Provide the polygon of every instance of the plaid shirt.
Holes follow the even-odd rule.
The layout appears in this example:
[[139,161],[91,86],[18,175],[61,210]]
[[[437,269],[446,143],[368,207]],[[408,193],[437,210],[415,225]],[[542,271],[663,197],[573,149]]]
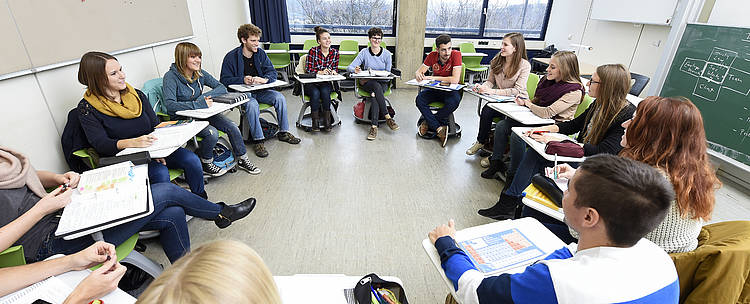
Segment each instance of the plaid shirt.
[[315,46],[309,50],[307,60],[306,67],[307,73],[316,73],[327,68],[335,71],[338,69],[339,59],[339,53],[337,49],[333,48],[329,48],[329,52],[327,57],[323,55],[320,46]]

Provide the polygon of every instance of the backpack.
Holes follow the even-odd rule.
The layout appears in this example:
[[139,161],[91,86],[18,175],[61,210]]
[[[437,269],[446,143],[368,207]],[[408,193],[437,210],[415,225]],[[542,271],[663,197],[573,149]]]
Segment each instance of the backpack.
[[233,154],[231,149],[227,147],[228,145],[224,143],[223,137],[219,142],[217,142],[213,149],[213,164],[223,169],[229,169],[233,168],[236,162]]
[[259,120],[261,127],[263,131],[264,138],[267,139],[272,138],[278,133],[279,129],[278,125],[270,122],[262,118],[259,118]]

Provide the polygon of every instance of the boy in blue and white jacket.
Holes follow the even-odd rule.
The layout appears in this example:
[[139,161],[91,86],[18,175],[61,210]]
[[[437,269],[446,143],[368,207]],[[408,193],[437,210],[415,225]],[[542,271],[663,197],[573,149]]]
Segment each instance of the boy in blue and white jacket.
[[565,247],[554,252],[544,259],[528,267],[520,273],[486,277],[476,269],[466,254],[456,246],[454,239],[455,230],[453,221],[436,228],[428,235],[437,248],[446,275],[453,283],[460,302],[465,304],[478,303],[679,303],[679,283],[674,265],[670,258],[661,248],[642,237],[662,221],[674,196],[671,184],[655,169],[647,165],[609,154],[602,154],[587,158],[570,181],[569,188],[563,199],[563,207],[567,224],[581,234],[577,250],[574,254]]
[[[220,82],[226,86],[234,84],[262,84],[277,81],[277,72],[264,50],[259,47],[259,40],[262,34],[261,29],[251,24],[244,24],[238,28],[237,35],[241,45],[227,53],[223,60],[220,77]],[[253,147],[256,155],[260,157],[267,157],[268,153],[263,144],[264,137],[260,121],[259,103],[271,105],[275,108],[279,125],[278,140],[293,144],[297,144],[301,141],[290,133],[287,115],[286,100],[280,92],[272,89],[253,90],[250,95],[250,100],[246,105],[246,116],[251,135],[255,143]]]

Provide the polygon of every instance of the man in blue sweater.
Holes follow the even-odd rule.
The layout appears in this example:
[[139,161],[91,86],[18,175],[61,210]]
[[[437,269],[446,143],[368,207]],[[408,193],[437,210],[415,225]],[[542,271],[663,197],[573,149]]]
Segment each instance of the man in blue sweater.
[[[277,80],[277,73],[264,50],[259,47],[259,40],[262,34],[261,29],[251,24],[245,24],[239,27],[237,35],[241,45],[227,53],[224,57],[219,81],[226,86],[234,84],[245,84],[249,85],[273,82]],[[263,144],[264,137],[259,118],[259,103],[272,105],[276,111],[280,130],[277,136],[279,140],[292,144],[297,144],[301,141],[290,133],[287,116],[286,101],[281,93],[272,89],[264,89],[251,92],[250,100],[246,105],[246,117],[252,137],[255,142],[254,147],[255,154],[259,157],[267,157],[268,153]]]
[[600,154],[586,159],[570,181],[562,203],[566,224],[580,234],[577,250],[573,253],[566,247],[556,250],[544,259],[533,264],[520,273],[486,277],[474,266],[468,256],[455,245],[455,225],[453,221],[434,229],[429,235],[438,252],[447,277],[451,280],[461,303],[467,304],[476,303],[679,303],[679,284],[675,267],[669,256],[658,246],[642,237],[656,227],[663,219],[674,197],[673,187],[660,172],[645,164],[608,154]]

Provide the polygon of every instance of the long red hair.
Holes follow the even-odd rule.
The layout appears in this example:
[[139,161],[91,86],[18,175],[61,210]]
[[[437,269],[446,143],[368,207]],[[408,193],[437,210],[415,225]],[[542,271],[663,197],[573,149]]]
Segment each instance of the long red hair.
[[683,97],[678,98],[650,96],[639,103],[635,115],[627,129],[625,136],[627,146],[620,152],[621,156],[630,158],[664,170],[670,178],[675,190],[677,203],[681,216],[709,220],[715,204],[714,193],[721,185],[708,160],[706,139],[703,121],[700,111],[691,101]]

